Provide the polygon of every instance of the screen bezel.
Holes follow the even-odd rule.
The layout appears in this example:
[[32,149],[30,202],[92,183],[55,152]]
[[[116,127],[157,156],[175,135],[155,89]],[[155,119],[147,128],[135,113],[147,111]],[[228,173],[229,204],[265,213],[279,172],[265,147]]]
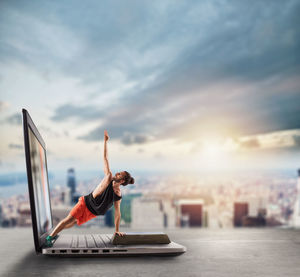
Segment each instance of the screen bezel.
[[42,253],[42,248],[45,243],[45,238],[49,235],[53,228],[52,211],[51,207],[51,203],[50,190],[49,193],[49,200],[51,219],[51,224],[52,228],[48,231],[43,234],[44,235],[39,236],[37,225],[36,214],[36,210],[34,196],[33,181],[31,168],[30,151],[29,137],[28,128],[30,128],[33,133],[44,150],[45,158],[45,163],[47,179],[48,189],[49,191],[49,184],[47,164],[46,146],[44,141],[37,129],[30,116],[26,109],[22,109],[23,120],[24,143],[27,174],[29,196],[31,211],[33,234],[35,249],[37,253]]

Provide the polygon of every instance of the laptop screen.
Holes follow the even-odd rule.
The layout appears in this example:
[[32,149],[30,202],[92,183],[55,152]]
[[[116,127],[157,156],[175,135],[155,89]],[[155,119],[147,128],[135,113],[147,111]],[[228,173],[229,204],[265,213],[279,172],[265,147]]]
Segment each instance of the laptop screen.
[[30,157],[31,168],[33,187],[35,207],[36,211],[36,215],[37,229],[39,237],[52,228],[52,220],[50,202],[48,180],[45,150],[39,142],[35,135],[32,131],[30,127],[28,126]]

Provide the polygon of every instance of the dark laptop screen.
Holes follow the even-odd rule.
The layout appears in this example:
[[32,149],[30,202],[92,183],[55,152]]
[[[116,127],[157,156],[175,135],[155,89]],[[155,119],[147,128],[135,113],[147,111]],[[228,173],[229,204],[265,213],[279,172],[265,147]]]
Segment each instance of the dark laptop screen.
[[36,218],[38,235],[40,236],[52,228],[52,223],[50,203],[49,191],[47,170],[45,150],[40,143],[32,131],[30,127],[28,127],[29,140],[30,152],[30,158],[32,178],[34,195],[34,199],[36,212]]

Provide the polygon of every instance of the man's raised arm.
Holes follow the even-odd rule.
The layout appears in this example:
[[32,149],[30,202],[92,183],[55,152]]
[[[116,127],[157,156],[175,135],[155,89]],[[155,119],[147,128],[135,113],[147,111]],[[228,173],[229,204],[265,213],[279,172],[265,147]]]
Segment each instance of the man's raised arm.
[[104,161],[104,171],[105,175],[111,174],[111,172],[109,166],[108,160],[107,147],[107,142],[109,139],[109,137],[107,132],[105,129],[104,134],[104,157],[103,155]]

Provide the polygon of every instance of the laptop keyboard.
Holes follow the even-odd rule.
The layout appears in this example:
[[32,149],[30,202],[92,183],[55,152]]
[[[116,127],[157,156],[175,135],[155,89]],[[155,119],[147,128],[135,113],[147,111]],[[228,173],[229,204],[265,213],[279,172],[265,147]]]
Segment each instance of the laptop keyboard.
[[72,239],[71,241],[70,248],[101,248],[112,247],[111,239],[108,235],[102,234],[90,234],[86,235],[72,235]]

